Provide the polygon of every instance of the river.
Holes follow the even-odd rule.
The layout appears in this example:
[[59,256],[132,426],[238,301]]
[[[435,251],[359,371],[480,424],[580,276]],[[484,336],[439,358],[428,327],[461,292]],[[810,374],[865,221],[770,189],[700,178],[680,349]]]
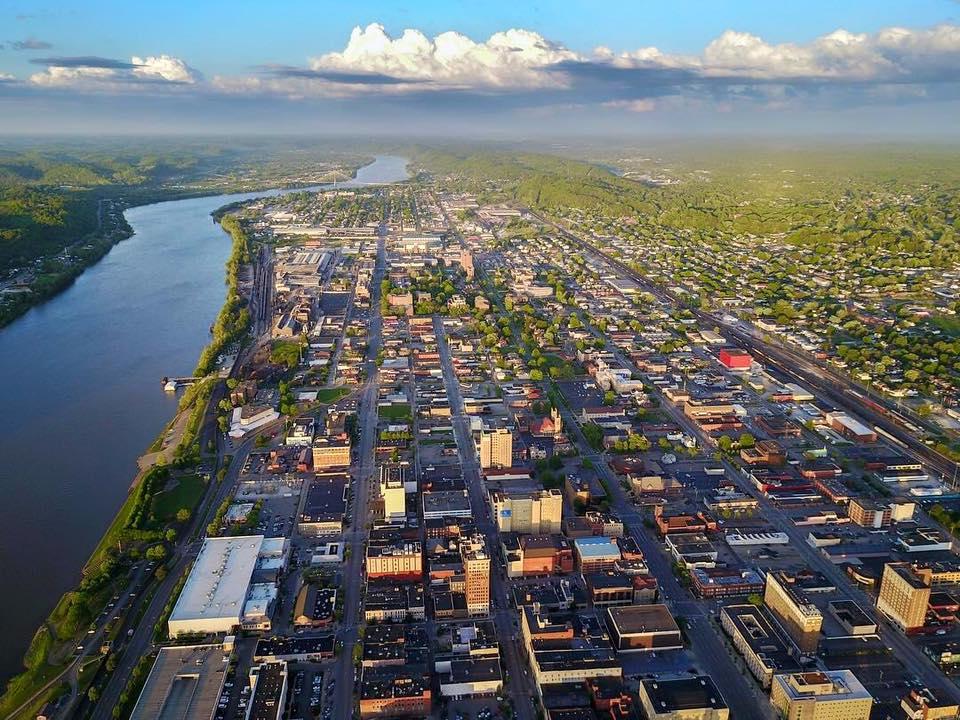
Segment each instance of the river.
[[[230,252],[230,238],[212,221],[211,212],[228,203],[287,191],[280,190],[169,201],[132,208],[124,213],[135,234],[115,247],[98,263],[82,274],[71,287],[0,331],[0,376],[2,380],[0,438],[0,609],[0,684],[21,669],[21,659],[30,639],[61,595],[79,581],[79,571],[123,502],[136,469],[136,460],[174,414],[177,399],[161,390],[161,377],[191,374],[225,296],[225,264]],[[355,181],[337,185],[343,187],[396,182],[407,178],[405,157],[380,156],[358,171]]]

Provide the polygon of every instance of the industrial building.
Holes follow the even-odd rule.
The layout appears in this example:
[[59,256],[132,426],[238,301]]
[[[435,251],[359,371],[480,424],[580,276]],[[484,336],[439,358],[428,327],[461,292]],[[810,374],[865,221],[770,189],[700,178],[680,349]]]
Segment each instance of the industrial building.
[[161,648],[153,665],[130,716],[131,720],[181,720],[185,718],[209,718],[213,716],[224,683],[226,663],[223,658],[228,654],[221,644]]
[[263,629],[263,615],[269,616],[276,593],[275,582],[255,583],[255,574],[259,568],[283,571],[289,547],[285,538],[267,538],[259,535],[241,537],[206,538],[168,621],[168,633],[173,638],[187,634],[231,633],[247,619],[258,629]]

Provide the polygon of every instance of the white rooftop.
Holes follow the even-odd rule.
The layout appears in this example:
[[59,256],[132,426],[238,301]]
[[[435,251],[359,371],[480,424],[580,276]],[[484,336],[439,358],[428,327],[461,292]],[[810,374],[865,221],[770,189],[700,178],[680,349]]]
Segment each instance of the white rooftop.
[[239,622],[252,577],[264,540],[263,535],[242,537],[206,538],[170,617],[171,622],[201,619],[234,618]]

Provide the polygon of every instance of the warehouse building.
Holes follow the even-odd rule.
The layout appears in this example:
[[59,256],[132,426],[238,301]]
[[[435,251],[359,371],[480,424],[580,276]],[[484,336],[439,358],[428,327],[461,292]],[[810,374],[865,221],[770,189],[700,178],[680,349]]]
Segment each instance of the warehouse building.
[[255,573],[261,568],[276,576],[278,563],[285,566],[288,549],[287,539],[283,538],[267,538],[259,536],[206,538],[168,621],[168,633],[173,638],[187,634],[229,633],[244,624],[245,616],[260,630],[263,623],[262,616],[266,615],[269,628],[269,616],[277,591],[274,583],[255,583]]
[[130,716],[131,720],[180,720],[184,718],[208,718],[213,716],[225,679],[225,650],[221,644],[161,648],[135,706]]

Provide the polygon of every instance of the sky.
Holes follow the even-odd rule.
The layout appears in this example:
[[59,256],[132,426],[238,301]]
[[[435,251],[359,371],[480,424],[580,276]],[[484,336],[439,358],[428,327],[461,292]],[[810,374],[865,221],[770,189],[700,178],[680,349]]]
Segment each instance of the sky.
[[214,0],[153,3],[59,0],[54,3],[0,0],[0,134],[331,133],[519,138],[551,135],[740,134],[900,135],[955,138],[960,129],[960,0],[780,0],[677,0],[485,2],[283,0],[274,3]]

